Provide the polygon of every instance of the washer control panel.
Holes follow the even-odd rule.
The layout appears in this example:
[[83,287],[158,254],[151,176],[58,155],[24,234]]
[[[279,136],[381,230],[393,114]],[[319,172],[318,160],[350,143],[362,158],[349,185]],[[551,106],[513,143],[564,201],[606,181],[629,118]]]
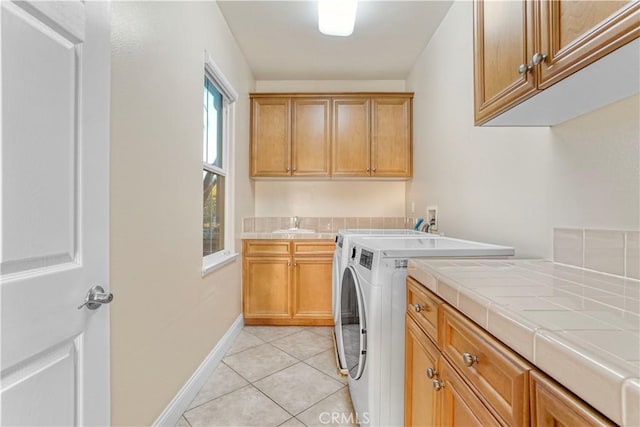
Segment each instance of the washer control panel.
[[359,264],[371,271],[373,259],[373,252],[363,249],[362,248],[360,255],[360,259]]

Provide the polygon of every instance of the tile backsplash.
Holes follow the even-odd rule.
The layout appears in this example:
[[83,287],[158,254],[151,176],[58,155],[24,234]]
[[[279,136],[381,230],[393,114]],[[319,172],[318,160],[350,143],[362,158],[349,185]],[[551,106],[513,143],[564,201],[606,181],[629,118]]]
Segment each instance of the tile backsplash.
[[[340,229],[349,228],[376,228],[393,229],[391,228],[405,229],[412,228],[416,222],[417,218],[409,217],[299,217],[300,224],[300,228],[305,228],[312,229],[317,232],[336,232]],[[271,232],[278,229],[286,229],[294,226],[294,221],[292,217],[247,217],[243,219],[242,232],[247,233]]]
[[636,279],[640,279],[640,243],[640,232],[634,231],[599,230],[555,228],[554,233],[554,261],[598,271]]

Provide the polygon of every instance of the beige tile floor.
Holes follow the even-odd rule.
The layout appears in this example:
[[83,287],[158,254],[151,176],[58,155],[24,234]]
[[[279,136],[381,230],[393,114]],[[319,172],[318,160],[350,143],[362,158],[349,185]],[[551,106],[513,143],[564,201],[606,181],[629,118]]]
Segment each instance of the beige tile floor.
[[319,426],[354,425],[355,416],[349,394],[346,377],[339,375],[336,370],[330,327],[304,327],[248,326],[243,329],[222,361],[180,419],[177,426]]

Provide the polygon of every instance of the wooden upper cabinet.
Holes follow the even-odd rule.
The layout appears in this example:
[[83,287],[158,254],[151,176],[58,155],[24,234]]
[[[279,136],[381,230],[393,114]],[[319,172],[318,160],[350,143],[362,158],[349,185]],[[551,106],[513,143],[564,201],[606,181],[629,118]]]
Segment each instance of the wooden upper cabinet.
[[362,176],[370,176],[370,97],[345,97],[333,99],[332,159],[331,174],[335,176],[355,177]]
[[528,64],[534,52],[534,3],[530,1],[493,1],[476,0],[474,4],[474,70],[475,92],[475,124],[483,122],[497,114],[533,95],[537,92],[535,75],[531,73],[519,73],[520,64]]
[[372,176],[387,177],[411,176],[412,158],[412,146],[411,99],[406,97],[373,97],[371,101],[372,111],[371,172]]
[[350,94],[304,93],[288,94],[274,93],[270,94],[251,94],[251,130],[250,177],[355,177],[406,178],[412,175],[412,93],[356,93]]
[[330,157],[331,119],[330,115],[331,101],[329,97],[321,98],[293,98],[292,103],[292,164],[291,168],[293,176],[329,176]]
[[475,91],[475,124],[482,124],[615,50],[640,36],[640,1],[591,0],[531,0],[507,1],[475,0],[474,5],[474,69]]
[[289,176],[291,167],[291,102],[289,98],[276,97],[274,98],[252,98],[250,164],[251,162],[251,176],[261,176],[268,177]]
[[546,57],[540,68],[540,89],[547,88],[567,76],[600,58],[639,36],[640,30],[640,1],[585,1],[554,0],[540,2],[540,37],[541,41],[540,50]]

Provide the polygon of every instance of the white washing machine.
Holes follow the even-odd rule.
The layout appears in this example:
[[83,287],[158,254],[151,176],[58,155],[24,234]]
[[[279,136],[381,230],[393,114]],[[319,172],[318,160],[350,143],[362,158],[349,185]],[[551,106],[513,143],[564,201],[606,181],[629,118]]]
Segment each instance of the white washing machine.
[[422,232],[411,229],[340,229],[336,236],[336,243],[333,260],[332,275],[332,308],[334,320],[334,333],[337,353],[336,355],[338,367],[346,374],[346,370],[344,360],[344,352],[342,348],[341,330],[338,326],[340,322],[340,287],[341,279],[349,258],[348,250],[351,239],[358,237],[367,236],[372,237],[376,236],[397,237],[420,237],[428,236],[439,237],[435,234]]
[[406,270],[408,258],[421,257],[504,257],[514,255],[514,248],[448,238],[393,238],[359,237],[351,240],[349,247],[351,256],[342,277],[341,290],[341,309],[340,324],[350,394],[360,425],[381,426],[402,426],[404,421],[404,317],[406,309]]

